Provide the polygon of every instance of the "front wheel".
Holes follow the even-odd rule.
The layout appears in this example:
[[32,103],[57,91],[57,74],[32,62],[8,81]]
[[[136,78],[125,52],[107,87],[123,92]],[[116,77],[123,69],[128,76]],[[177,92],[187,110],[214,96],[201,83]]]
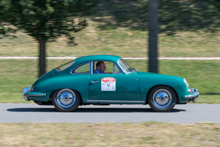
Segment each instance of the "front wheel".
[[80,103],[80,98],[78,93],[77,92],[70,89],[60,89],[62,90],[58,90],[54,92],[52,96],[52,100],[53,104],[58,111],[66,112],[70,112],[76,110],[78,107]]
[[161,112],[167,112],[172,110],[175,105],[177,101],[177,97],[173,89],[170,88],[165,86],[158,86],[154,88],[150,91],[148,98],[148,102],[150,106],[154,111]]

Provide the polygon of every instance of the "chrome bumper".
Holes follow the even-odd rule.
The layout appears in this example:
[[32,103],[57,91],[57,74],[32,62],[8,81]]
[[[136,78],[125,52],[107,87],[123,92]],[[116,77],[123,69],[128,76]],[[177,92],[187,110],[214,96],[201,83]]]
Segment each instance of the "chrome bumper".
[[25,101],[29,101],[31,100],[27,97],[34,96],[32,97],[36,97],[40,96],[38,97],[46,96],[46,94],[44,93],[32,92],[30,91],[31,87],[27,87],[29,88],[24,88],[23,91],[23,96],[25,100]]
[[26,101],[30,101],[26,95],[25,94],[30,91],[31,87],[27,87],[29,88],[24,88],[23,91],[23,96],[25,100]]
[[189,89],[193,91],[192,92],[191,95],[186,95],[182,96],[186,99],[190,99],[189,100],[194,102],[194,103],[198,100],[199,94],[198,90],[193,88],[191,88]]

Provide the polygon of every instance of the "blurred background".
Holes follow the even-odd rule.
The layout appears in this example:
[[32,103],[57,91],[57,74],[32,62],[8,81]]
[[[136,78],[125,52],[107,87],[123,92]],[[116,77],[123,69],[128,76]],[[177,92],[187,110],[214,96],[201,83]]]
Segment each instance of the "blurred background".
[[[92,9],[90,13],[79,17],[86,19],[86,24],[84,28],[71,34],[74,38],[74,43],[70,45],[68,36],[64,33],[50,40],[46,43],[46,56],[51,57],[77,57],[89,55],[105,54],[110,55],[115,55],[123,57],[148,57],[148,0],[100,0]],[[158,52],[159,57],[220,57],[220,49],[219,45],[220,39],[220,12],[216,5],[214,0],[159,0],[159,4],[158,13],[159,17]],[[159,60],[159,73],[173,75],[183,77],[187,80],[190,86],[198,89],[201,94],[214,98],[218,97],[220,88],[219,84],[220,78],[219,74],[220,70],[220,60]],[[22,92],[23,88],[31,86],[38,78],[38,59],[0,59],[0,96],[1,102],[25,102],[22,97]],[[0,34],[0,57],[39,57],[39,38],[33,36],[24,29],[20,29],[18,25],[18,31],[12,35],[8,35]],[[127,60],[131,67],[135,68],[139,71],[148,71],[148,59],[141,60],[139,59],[133,60]],[[70,60],[62,59],[48,59],[46,62],[46,72]],[[2,25],[10,23],[2,20],[8,20],[1,17],[0,21]]]

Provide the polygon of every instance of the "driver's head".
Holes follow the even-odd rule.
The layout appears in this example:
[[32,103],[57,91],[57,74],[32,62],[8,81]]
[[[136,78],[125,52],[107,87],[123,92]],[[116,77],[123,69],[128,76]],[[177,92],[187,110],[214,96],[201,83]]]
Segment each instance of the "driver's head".
[[105,63],[103,61],[99,61],[96,63],[96,67],[99,71],[104,72],[106,69]]

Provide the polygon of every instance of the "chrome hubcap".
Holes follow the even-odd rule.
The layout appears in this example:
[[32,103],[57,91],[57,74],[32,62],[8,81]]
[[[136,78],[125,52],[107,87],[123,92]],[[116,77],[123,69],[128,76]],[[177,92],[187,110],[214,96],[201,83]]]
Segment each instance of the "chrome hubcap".
[[57,95],[57,101],[60,106],[65,108],[69,108],[70,107],[75,103],[76,97],[73,91],[72,91],[68,89],[64,89],[60,91],[59,92]]
[[171,104],[172,100],[172,96],[170,92],[168,90],[164,89],[161,89],[157,90],[154,94],[153,98],[153,102],[157,107],[161,108],[165,108],[169,106]]

